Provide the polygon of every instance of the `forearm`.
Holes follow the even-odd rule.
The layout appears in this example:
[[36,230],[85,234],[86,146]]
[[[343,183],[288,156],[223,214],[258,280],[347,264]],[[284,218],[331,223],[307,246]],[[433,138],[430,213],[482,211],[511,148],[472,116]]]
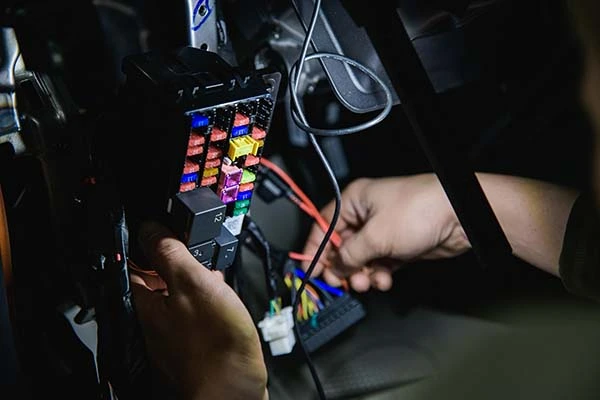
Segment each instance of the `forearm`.
[[478,173],[477,177],[507,237],[516,256],[537,267],[558,276],[559,272],[559,259],[568,218],[573,204],[578,195],[577,191],[561,186],[532,179],[483,173]]

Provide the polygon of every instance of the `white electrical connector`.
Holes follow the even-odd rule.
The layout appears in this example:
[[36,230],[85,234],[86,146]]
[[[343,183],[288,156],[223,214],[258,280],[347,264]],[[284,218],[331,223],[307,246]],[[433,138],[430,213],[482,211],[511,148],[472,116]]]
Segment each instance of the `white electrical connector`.
[[280,313],[273,315],[267,314],[265,318],[257,324],[260,329],[261,329],[263,340],[269,344],[272,355],[275,356],[292,353],[291,352],[296,342],[296,340],[293,329],[294,325],[294,319],[292,311],[292,307],[289,306],[282,309]]

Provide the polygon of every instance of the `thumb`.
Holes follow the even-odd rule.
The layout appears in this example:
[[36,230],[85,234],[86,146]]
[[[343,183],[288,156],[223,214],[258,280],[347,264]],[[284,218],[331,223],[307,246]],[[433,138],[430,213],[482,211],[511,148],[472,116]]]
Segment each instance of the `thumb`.
[[159,292],[150,290],[147,286],[132,281],[131,286],[133,296],[133,300],[136,312],[141,323],[153,329],[161,329],[164,313],[166,306],[165,302],[166,296],[165,296]]
[[343,270],[346,269],[344,272],[351,274],[368,265],[370,261],[382,257],[384,246],[383,236],[380,227],[368,222],[365,226],[353,235],[345,239],[338,251],[338,256],[340,263],[339,268]]

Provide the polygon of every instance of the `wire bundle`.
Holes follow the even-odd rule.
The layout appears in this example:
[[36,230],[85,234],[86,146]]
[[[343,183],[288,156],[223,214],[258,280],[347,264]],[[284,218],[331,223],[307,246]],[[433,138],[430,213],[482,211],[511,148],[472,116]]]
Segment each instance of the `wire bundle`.
[[[309,321],[315,325],[318,312],[326,308],[331,301],[336,297],[340,297],[344,295],[344,291],[334,287],[330,286],[321,280],[314,278],[309,278],[304,290],[300,295],[300,303],[297,308],[296,313],[298,322]],[[294,297],[306,275],[301,270],[296,268],[293,272],[288,272],[284,279],[285,284],[292,292]]]

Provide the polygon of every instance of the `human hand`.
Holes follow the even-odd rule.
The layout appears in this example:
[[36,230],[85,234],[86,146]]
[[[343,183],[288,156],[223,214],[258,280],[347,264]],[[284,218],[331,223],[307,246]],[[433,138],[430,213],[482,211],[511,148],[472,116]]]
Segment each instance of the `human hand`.
[[135,305],[145,339],[150,359],[181,393],[183,399],[256,399],[263,400],[268,398],[266,387],[267,374],[257,330],[246,308],[237,295],[225,282],[220,272],[208,270],[194,259],[185,246],[163,227],[154,223],[144,224],[140,233],[140,241],[146,255],[159,275],[159,278],[131,272],[131,279]]
[[[342,245],[338,249],[328,243],[314,272],[314,276],[323,273],[323,278],[330,284],[339,286],[342,278],[349,277],[351,287],[358,292],[366,291],[372,286],[380,290],[388,290],[392,284],[392,272],[404,263],[419,259],[431,259],[452,257],[467,251],[471,246],[436,176],[432,174],[421,174],[412,176],[374,179],[361,178],[351,183],[342,194],[341,208],[336,230],[342,238]],[[314,255],[325,234],[316,223],[312,228],[304,248],[304,254]],[[331,221],[335,205],[332,201],[320,212],[327,221]],[[309,263],[304,261],[303,268],[307,270]]]

